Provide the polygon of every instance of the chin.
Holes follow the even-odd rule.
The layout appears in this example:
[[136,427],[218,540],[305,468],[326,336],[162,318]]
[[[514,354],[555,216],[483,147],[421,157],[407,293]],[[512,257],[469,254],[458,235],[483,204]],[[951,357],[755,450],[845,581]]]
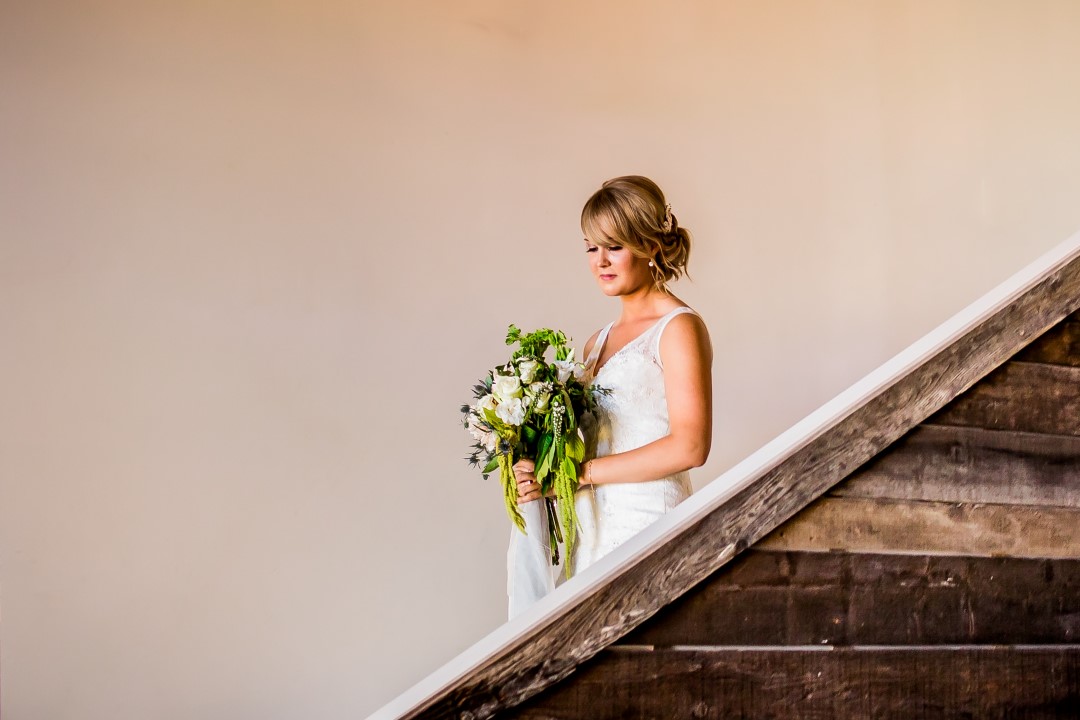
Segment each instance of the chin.
[[635,285],[624,282],[620,282],[612,285],[600,285],[601,291],[607,296],[612,297],[625,295],[633,293],[641,289],[645,285]]

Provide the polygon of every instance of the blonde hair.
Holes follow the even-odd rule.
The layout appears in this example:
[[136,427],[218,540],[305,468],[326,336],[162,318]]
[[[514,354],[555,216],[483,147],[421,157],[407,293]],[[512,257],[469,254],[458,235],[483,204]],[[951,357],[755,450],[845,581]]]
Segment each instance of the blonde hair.
[[685,228],[680,226],[660,187],[648,178],[637,175],[626,175],[607,180],[585,203],[581,216],[581,227],[587,239],[594,244],[607,247],[619,245],[627,248],[634,256],[653,261],[651,270],[656,288],[668,292],[666,283],[683,275],[689,276],[687,268],[691,244],[691,233]]

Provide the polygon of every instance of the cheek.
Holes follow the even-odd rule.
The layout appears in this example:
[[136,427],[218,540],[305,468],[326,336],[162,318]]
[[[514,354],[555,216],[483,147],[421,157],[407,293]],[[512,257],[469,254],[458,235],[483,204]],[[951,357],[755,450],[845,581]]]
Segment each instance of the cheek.
[[641,264],[639,260],[629,253],[623,253],[620,259],[620,264],[623,271],[628,274],[640,273],[641,269]]

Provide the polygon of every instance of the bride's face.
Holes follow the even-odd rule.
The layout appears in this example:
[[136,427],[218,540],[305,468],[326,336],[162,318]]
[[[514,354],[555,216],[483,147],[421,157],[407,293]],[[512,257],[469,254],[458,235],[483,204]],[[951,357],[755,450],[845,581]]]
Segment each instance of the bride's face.
[[605,246],[594,244],[585,237],[585,246],[590,268],[602,292],[609,296],[617,296],[631,293],[653,282],[647,260],[635,256],[624,246]]

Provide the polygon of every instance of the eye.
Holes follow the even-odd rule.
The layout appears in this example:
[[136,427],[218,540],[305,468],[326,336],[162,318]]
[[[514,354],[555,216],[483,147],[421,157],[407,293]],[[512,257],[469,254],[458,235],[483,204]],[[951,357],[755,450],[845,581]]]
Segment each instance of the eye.
[[618,251],[623,249],[623,246],[617,245],[608,246],[611,251]]
[[585,252],[589,253],[594,252],[597,250],[597,246],[587,246]]

